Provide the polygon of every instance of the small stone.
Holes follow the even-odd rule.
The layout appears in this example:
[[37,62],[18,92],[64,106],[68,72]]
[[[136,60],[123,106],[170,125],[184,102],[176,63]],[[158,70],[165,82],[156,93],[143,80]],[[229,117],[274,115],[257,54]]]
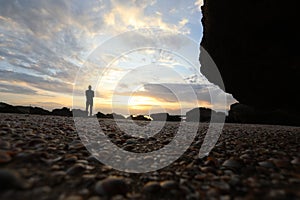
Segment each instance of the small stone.
[[47,186],[44,186],[40,187],[34,188],[32,192],[36,195],[44,195],[46,193],[50,193],[52,189],[50,188],[52,187]]
[[272,162],[268,161],[261,161],[263,162],[259,162],[258,164],[263,167],[268,168],[272,168],[272,169],[276,168],[274,164]]
[[132,151],[135,147],[135,145],[127,144],[129,145],[124,146],[124,148],[123,149],[127,151]]
[[271,159],[275,166],[279,168],[290,168],[291,166],[291,164],[289,160],[277,159]]
[[291,164],[296,165],[300,165],[300,159],[298,158],[296,158],[292,160],[291,163]]
[[126,144],[137,144],[137,141],[134,139],[128,139],[126,142]]
[[97,158],[93,156],[89,156],[87,159],[87,161],[92,162],[98,162]]
[[101,198],[97,196],[93,196],[89,198],[87,199],[89,200],[101,200]]
[[29,184],[24,181],[19,175],[16,171],[4,169],[0,169],[0,191],[12,189],[25,189],[29,187]]
[[42,144],[45,144],[46,142],[46,140],[42,139],[40,139],[36,138],[38,139],[33,139],[29,141],[28,146],[31,147],[37,147]]
[[6,150],[11,148],[11,146],[9,142],[5,141],[4,141],[0,139],[0,149],[6,149]]
[[77,164],[76,164],[69,168],[66,173],[70,175],[75,175],[83,172],[84,170],[85,172],[86,167],[85,169],[85,165],[79,163]]
[[232,159],[228,159],[230,160],[226,160],[222,165],[223,167],[234,170],[239,170],[244,166],[242,162],[238,160]]
[[167,181],[162,181],[160,184],[161,188],[168,190],[176,189],[180,188],[179,187],[178,183],[172,180],[165,180]]
[[76,140],[75,140],[69,144],[69,150],[76,150],[85,149],[85,146],[80,142],[82,141]]
[[83,198],[81,196],[77,195],[73,195],[69,196],[63,199],[64,200],[83,200]]
[[9,153],[8,155],[8,153],[4,151],[0,151],[0,163],[5,163],[10,162],[12,158],[11,157]]
[[219,189],[223,191],[227,191],[230,190],[230,185],[227,183],[223,181],[217,182],[218,181],[211,183],[212,186]]
[[65,157],[64,161],[67,162],[76,162],[78,160],[77,156],[68,156],[66,157]]
[[120,194],[121,195],[126,196],[126,195],[128,191],[128,187],[126,183],[123,178],[117,177],[109,177],[105,179],[97,182],[95,186],[95,190],[97,193],[98,194],[102,196],[112,196]]
[[161,188],[161,187],[160,183],[153,181],[149,181],[151,182],[146,183],[143,188],[143,192],[147,194],[151,194],[160,192]]

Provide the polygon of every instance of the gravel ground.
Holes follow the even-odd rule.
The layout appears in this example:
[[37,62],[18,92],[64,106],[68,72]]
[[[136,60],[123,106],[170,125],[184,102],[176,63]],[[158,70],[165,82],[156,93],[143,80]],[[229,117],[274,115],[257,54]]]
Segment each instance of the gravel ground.
[[[257,125],[226,124],[216,145],[209,155],[201,159],[197,156],[209,124],[201,124],[194,142],[183,155],[172,164],[157,171],[140,174],[117,171],[97,161],[84,146],[77,134],[74,124],[73,118],[66,117],[8,114],[0,114],[0,199],[30,199],[79,200],[86,199],[90,200],[109,199],[228,199],[300,199],[300,127]],[[111,141],[124,150],[140,153],[157,150],[170,143],[179,127],[179,123],[173,122],[167,123],[159,134],[147,139],[143,139],[125,135],[116,125],[113,120],[100,120],[100,125]],[[100,151],[101,156],[109,153],[105,149]],[[139,122],[144,127],[148,122]],[[125,162],[121,158],[115,162]]]

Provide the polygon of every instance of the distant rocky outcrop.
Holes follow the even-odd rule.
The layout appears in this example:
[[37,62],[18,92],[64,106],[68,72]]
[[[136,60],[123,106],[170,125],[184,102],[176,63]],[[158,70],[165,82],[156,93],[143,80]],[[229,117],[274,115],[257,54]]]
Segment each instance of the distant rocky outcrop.
[[191,122],[210,122],[213,114],[214,118],[213,122],[225,122],[226,114],[222,112],[217,112],[209,108],[205,108],[201,107],[199,108],[195,108],[191,110],[186,113],[186,121]]
[[151,114],[150,117],[155,121],[181,121],[182,119],[180,115],[169,115],[169,113],[153,113],[155,114]]
[[139,115],[135,116],[131,115],[128,117],[126,118],[129,119],[141,121],[150,121],[152,120],[148,118],[143,115]]
[[49,111],[38,107],[26,106],[15,106],[11,105],[1,102],[0,103],[0,113],[11,113],[28,114],[32,114],[45,115],[49,115],[52,113]]
[[60,109],[56,109],[52,110],[52,114],[54,115],[61,116],[70,116],[68,117],[72,116],[72,112],[69,108],[65,107],[64,107]]
[[[228,1],[210,0],[206,0],[202,9],[203,17],[202,21],[204,30],[201,45],[210,55],[216,64],[219,70],[224,82],[226,92],[231,93],[241,104],[250,106],[242,112],[249,111],[251,116],[253,111],[258,112],[262,110],[270,110],[269,114],[274,113],[278,117],[277,112],[288,113],[295,113],[300,116],[300,110],[298,105],[300,101],[300,89],[299,85],[300,69],[300,53],[299,49],[300,45],[300,30],[298,27],[300,17],[299,6],[300,4],[298,0],[290,0],[286,2],[272,1],[234,0]],[[209,60],[205,58],[204,54],[202,51],[200,56],[201,68],[201,72],[212,82],[218,84],[210,74]],[[291,119],[298,124],[297,118]],[[287,119],[282,115],[282,122]],[[258,123],[262,122],[254,119]]]
[[267,124],[288,125],[296,125],[300,126],[300,116],[295,113],[280,109],[267,109],[257,108],[242,104],[238,103],[232,105],[231,106],[228,117],[227,118],[227,122],[234,123],[238,123],[259,124]]
[[99,112],[96,114],[97,118],[101,118],[112,119],[124,119],[126,118],[122,115],[114,113],[109,114],[105,114],[101,112]]

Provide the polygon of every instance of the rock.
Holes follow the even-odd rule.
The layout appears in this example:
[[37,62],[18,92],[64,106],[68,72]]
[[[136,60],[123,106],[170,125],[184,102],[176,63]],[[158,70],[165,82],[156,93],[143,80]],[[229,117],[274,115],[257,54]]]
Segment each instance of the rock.
[[98,194],[102,196],[108,196],[121,195],[126,196],[126,195],[128,191],[128,187],[125,181],[124,182],[124,178],[118,177],[109,177],[105,179],[97,182],[95,186],[95,190],[97,193]]
[[255,107],[242,104],[238,103],[235,103],[230,106],[229,114],[227,118],[227,122],[234,123],[260,124],[272,124],[293,125],[297,125],[298,122],[297,121],[298,116],[294,116],[293,112],[287,112],[283,110],[278,109],[274,109],[256,108]]
[[93,196],[89,198],[87,199],[89,200],[101,200],[101,198],[97,196]]
[[11,144],[7,141],[4,141],[0,139],[0,149],[2,149],[6,150],[11,148]]
[[0,165],[2,163],[6,163],[11,161],[12,158],[11,157],[9,153],[5,151],[0,151]]
[[201,108],[195,108],[191,110],[186,113],[186,121],[191,122],[210,122],[211,120],[211,119],[212,114],[214,117],[213,122],[224,122],[225,120],[225,113],[219,112],[217,112],[208,108],[204,108],[200,107]]
[[67,170],[66,173],[70,175],[76,175],[81,173],[85,171],[86,168],[85,165],[78,163],[74,165]]
[[274,162],[267,161],[263,161],[258,163],[260,167],[261,166],[266,168],[270,168],[274,169],[277,167],[272,163]]
[[41,108],[37,107],[25,106],[14,106],[1,102],[0,103],[0,113],[12,113],[29,114],[47,115],[51,114],[50,113],[50,112]]
[[148,194],[155,194],[160,192],[161,188],[161,187],[160,183],[159,183],[155,181],[151,181],[147,183],[146,183],[143,188],[143,193]]
[[[280,109],[288,113],[293,113],[295,125],[300,125],[299,115],[300,110],[294,106],[300,102],[300,95],[294,95],[300,93],[299,88],[300,66],[300,53],[298,49],[300,45],[300,32],[297,28],[298,21],[300,14],[298,10],[300,3],[296,0],[291,0],[287,3],[283,4],[277,4],[271,1],[260,2],[244,1],[219,2],[218,0],[205,1],[202,11],[203,15],[202,21],[204,30],[201,45],[210,55],[217,66],[224,83],[227,92],[232,94],[240,103],[258,108],[275,109]],[[201,73],[208,78],[209,81],[218,85],[222,85],[215,79],[216,77],[211,71],[210,62],[204,55],[204,51],[201,50],[200,58],[201,66]],[[282,118],[283,122],[287,119]]]
[[114,119],[124,119],[126,118],[122,115],[114,113],[109,114],[105,114],[101,112],[99,112],[96,114],[97,118],[101,118]]
[[83,200],[83,198],[81,196],[77,195],[70,195],[72,196],[68,196],[64,198],[62,199],[64,200]]
[[181,121],[181,116],[179,115],[169,115],[169,113],[153,113],[155,114],[151,114],[150,117],[155,121]]
[[167,190],[178,189],[179,187],[178,183],[172,180],[165,180],[167,181],[162,181],[160,184],[161,188]]
[[72,141],[69,145],[69,148],[70,150],[75,149],[73,150],[85,149],[85,147],[80,140],[76,140]]
[[29,187],[31,185],[27,183],[26,182],[26,181],[21,178],[19,174],[15,171],[6,169],[0,169],[0,191],[12,189],[25,189]]
[[223,167],[234,170],[234,171],[238,171],[241,170],[241,169],[244,165],[242,161],[234,159],[229,159],[225,161],[222,165]]
[[63,116],[67,116],[71,117],[72,116],[72,112],[69,108],[65,107],[64,107],[60,109],[56,109],[52,110],[52,115]]
[[141,121],[151,121],[151,119],[143,115],[139,115],[135,116],[131,115],[128,117],[126,118],[129,119]]
[[300,159],[298,158],[296,158],[292,160],[291,163],[291,164],[296,165],[298,165],[299,167],[300,163]]

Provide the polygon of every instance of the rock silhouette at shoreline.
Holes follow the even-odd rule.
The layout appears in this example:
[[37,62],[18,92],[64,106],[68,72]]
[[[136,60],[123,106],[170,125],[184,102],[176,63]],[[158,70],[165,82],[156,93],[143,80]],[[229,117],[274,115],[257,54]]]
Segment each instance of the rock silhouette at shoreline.
[[[299,110],[300,94],[299,80],[300,74],[300,53],[299,49],[300,43],[300,32],[298,26],[300,17],[299,6],[299,1],[295,0],[291,0],[287,2],[239,0],[228,1],[207,0],[202,7],[203,38],[200,45],[208,52],[217,66],[224,83],[226,92],[230,93],[244,108],[240,109],[242,106],[234,106],[234,113],[240,112],[238,121],[242,123],[252,123],[253,119],[257,123],[264,123],[294,125],[299,125],[300,108]],[[209,61],[205,57],[204,53],[200,53],[201,72],[211,82],[218,84],[210,73]],[[232,121],[237,115],[231,117]],[[257,114],[253,113],[254,110]]]

